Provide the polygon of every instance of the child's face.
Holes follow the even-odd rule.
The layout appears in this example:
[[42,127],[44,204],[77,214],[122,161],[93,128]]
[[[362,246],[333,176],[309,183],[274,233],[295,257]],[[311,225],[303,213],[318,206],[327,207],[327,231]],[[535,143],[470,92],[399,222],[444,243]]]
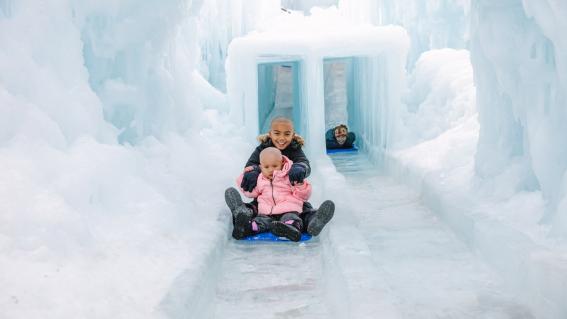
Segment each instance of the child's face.
[[292,124],[287,122],[274,122],[271,127],[269,135],[275,147],[280,150],[284,150],[288,146],[289,146],[293,139],[294,135],[294,130]]
[[274,171],[277,171],[282,169],[282,159],[275,156],[266,156],[261,159],[260,165],[261,171],[265,178],[272,179]]

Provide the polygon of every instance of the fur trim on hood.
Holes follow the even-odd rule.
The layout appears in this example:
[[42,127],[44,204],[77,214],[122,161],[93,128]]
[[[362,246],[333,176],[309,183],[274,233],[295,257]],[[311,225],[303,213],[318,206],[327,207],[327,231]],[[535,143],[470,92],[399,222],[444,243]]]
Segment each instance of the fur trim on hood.
[[[293,138],[292,142],[295,141],[299,146],[303,146],[305,142],[304,141],[303,137],[297,134],[295,134]],[[262,134],[257,137],[257,140],[261,143],[267,143],[270,138],[268,133],[264,134]]]

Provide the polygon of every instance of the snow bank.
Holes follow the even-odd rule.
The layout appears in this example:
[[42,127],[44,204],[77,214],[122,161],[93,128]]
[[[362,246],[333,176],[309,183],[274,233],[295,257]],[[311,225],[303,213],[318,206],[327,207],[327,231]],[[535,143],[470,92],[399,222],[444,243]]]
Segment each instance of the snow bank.
[[443,49],[424,52],[417,62],[414,70],[408,80],[408,90],[404,98],[405,109],[402,115],[403,121],[408,132],[405,143],[415,143],[434,138],[466,121],[476,114],[475,99],[476,90],[473,84],[473,71],[470,61],[469,52],[465,50]]
[[[0,261],[3,302],[1,311],[6,318],[84,317],[149,318],[168,290],[173,278],[189,264],[198,262],[213,248],[215,238],[226,238],[225,220],[217,220],[223,205],[222,201],[208,201],[199,199],[221,197],[224,187],[232,182],[232,177],[241,167],[229,164],[215,169],[216,174],[210,174],[210,162],[223,162],[227,159],[220,147],[221,141],[203,137],[198,142],[186,137],[171,136],[162,142],[149,139],[136,148],[100,144],[88,138],[82,138],[68,148],[61,151],[42,145],[27,145],[1,150],[0,164],[11,169],[1,171],[1,248],[3,253]],[[207,156],[194,156],[194,148],[207,152]],[[232,141],[231,145],[238,145],[238,141]]]
[[442,176],[453,181],[458,187],[466,187],[472,185],[474,158],[477,149],[479,125],[475,104],[476,96],[469,53],[465,50],[442,49],[429,51],[422,54],[409,78],[407,92],[404,97],[404,109],[401,113],[402,124],[400,138],[387,152],[384,163],[386,170],[403,178],[411,185],[420,190],[423,180],[429,175]]
[[203,111],[204,107],[222,106],[224,95],[208,85],[197,71],[201,57],[198,48],[197,23],[204,29],[207,22],[198,20],[202,3],[181,0],[161,2],[59,0],[47,2],[1,0],[0,5],[0,177],[0,312],[1,318],[152,318],[174,280],[189,264],[198,265],[218,242],[227,239],[227,223],[222,195],[224,188],[232,184],[252,146],[238,137],[242,132],[214,110]]
[[[456,70],[470,70],[471,66],[463,52],[442,50],[428,52],[422,55],[412,75],[407,100],[408,113],[405,120],[409,134],[407,139],[398,145],[399,149],[393,150],[386,155],[384,164],[387,171],[406,181],[420,191],[425,203],[451,226],[457,235],[483,256],[501,275],[510,290],[529,307],[538,318],[564,318],[567,312],[564,302],[565,295],[562,288],[567,282],[565,257],[567,253],[563,243],[548,240],[549,228],[539,223],[544,214],[546,203],[544,193],[536,189],[521,189],[517,185],[525,185],[526,161],[512,158],[499,174],[490,178],[476,174],[480,164],[493,164],[490,158],[479,158],[479,148],[482,140],[489,141],[488,135],[483,137],[482,116],[477,117],[474,107],[474,86],[469,72],[446,72],[446,68],[437,66],[439,59],[445,59],[444,66],[454,66]],[[433,138],[413,130],[420,122],[411,111],[418,115],[422,108],[424,113],[434,115],[427,120],[438,134],[432,134]],[[478,78],[475,73],[476,84],[486,86]],[[457,120],[449,121],[456,114],[463,114]],[[499,136],[491,136],[493,140],[499,141]],[[454,112],[460,109],[467,112]]]
[[[567,312],[561,287],[566,283],[564,238],[567,231],[567,218],[564,213],[567,208],[567,156],[565,144],[566,97],[567,51],[565,38],[561,33],[566,27],[563,17],[567,12],[567,5],[554,1],[508,0],[496,1],[474,0],[469,13],[467,2],[430,2],[415,7],[411,1],[382,2],[342,1],[341,11],[355,20],[370,21],[396,21],[407,27],[413,41],[410,56],[415,55],[416,47],[426,48],[438,34],[421,21],[447,21],[456,15],[443,14],[433,15],[424,14],[436,6],[462,8],[465,16],[471,16],[470,37],[465,30],[463,39],[470,38],[470,43],[478,112],[478,121],[474,113],[472,94],[462,94],[473,89],[472,85],[461,85],[470,80],[470,67],[450,66],[457,61],[446,56],[443,63],[432,60],[438,53],[428,52],[422,55],[410,79],[408,92],[405,96],[406,110],[401,118],[406,128],[404,138],[386,158],[387,168],[421,189],[425,201],[445,219],[463,239],[479,250],[541,318],[564,318]],[[404,22],[404,18],[415,13],[424,19],[409,19],[418,23]],[[444,30],[453,36],[460,35],[463,28]],[[454,68],[453,74],[441,74],[450,68]]]

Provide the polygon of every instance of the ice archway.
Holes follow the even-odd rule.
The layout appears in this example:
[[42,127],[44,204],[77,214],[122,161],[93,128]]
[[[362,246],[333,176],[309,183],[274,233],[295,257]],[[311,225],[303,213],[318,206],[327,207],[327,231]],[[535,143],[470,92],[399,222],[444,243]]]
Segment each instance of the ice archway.
[[368,25],[352,25],[331,10],[307,17],[294,14],[280,17],[270,29],[234,39],[228,48],[227,67],[227,90],[232,118],[237,124],[245,126],[248,138],[252,139],[259,134],[266,121],[274,113],[273,104],[267,102],[266,94],[272,94],[266,77],[272,76],[274,66],[284,66],[292,68],[293,94],[292,110],[287,115],[293,117],[297,130],[306,137],[309,142],[305,150],[313,156],[324,155],[325,106],[324,89],[324,60],[340,58],[349,62],[348,104],[350,124],[359,134],[359,144],[372,155],[376,155],[390,144],[395,130],[395,115],[399,108],[402,83],[405,73],[404,68],[409,42],[406,32],[403,28],[394,26],[380,27]]

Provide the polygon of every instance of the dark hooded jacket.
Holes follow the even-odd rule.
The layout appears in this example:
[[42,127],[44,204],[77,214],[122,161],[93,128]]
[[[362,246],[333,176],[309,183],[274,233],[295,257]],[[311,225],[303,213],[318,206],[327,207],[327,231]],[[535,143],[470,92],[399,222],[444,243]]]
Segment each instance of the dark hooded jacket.
[[[310,175],[311,170],[309,161],[302,150],[302,146],[304,145],[304,139],[300,136],[296,134],[293,139],[291,143],[283,150],[281,150],[282,154],[289,158],[294,164],[298,164],[304,166],[306,171],[306,178]],[[246,164],[245,167],[255,165],[259,166],[260,164],[259,155],[262,150],[268,147],[275,147],[271,139],[268,134],[264,134],[257,137],[260,144],[254,151],[251,155]]]
[[330,129],[326,132],[326,148],[329,149],[351,148],[352,148],[354,143],[354,142],[356,138],[355,134],[353,132],[349,132],[347,133],[347,137],[345,143],[341,145],[337,141],[335,136],[334,135],[334,128]]

